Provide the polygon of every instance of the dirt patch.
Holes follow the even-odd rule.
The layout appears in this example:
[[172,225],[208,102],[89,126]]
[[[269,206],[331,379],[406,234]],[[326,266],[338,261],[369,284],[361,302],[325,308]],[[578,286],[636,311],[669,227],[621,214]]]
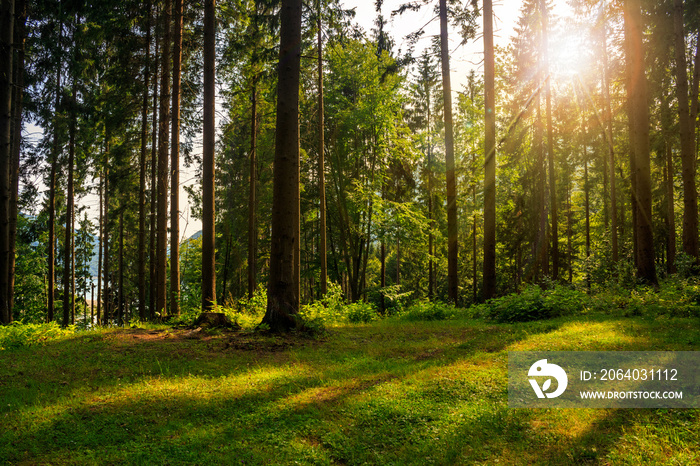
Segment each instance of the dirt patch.
[[295,335],[271,335],[223,329],[210,330],[198,327],[194,329],[148,329],[134,328],[119,330],[111,333],[110,338],[120,343],[128,345],[133,344],[165,342],[188,342],[196,344],[198,342],[207,343],[207,348],[213,352],[238,351],[248,351],[260,353],[278,353],[289,349],[319,344],[321,340]]

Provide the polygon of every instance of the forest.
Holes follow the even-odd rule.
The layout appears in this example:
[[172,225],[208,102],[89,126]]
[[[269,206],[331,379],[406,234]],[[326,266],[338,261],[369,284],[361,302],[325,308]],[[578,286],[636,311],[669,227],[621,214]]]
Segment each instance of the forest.
[[[8,396],[0,411],[10,427],[0,434],[0,456],[10,463],[377,464],[648,464],[700,462],[700,419],[694,410],[513,410],[508,405],[508,353],[514,351],[694,351],[700,348],[700,282],[697,169],[700,140],[700,2],[696,0],[374,0],[370,30],[359,23],[357,2],[338,0],[0,0],[0,390]],[[497,41],[505,7],[517,17],[511,38]],[[477,50],[468,68],[453,56],[464,46]],[[396,36],[396,25],[403,22],[411,33]]]

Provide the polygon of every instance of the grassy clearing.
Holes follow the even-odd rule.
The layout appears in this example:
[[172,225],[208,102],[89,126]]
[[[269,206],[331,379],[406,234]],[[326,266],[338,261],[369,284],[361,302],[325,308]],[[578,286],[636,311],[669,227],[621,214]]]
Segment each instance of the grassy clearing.
[[391,319],[366,324],[338,326],[319,339],[265,336],[251,333],[197,332],[160,327],[98,330],[63,336],[40,345],[0,351],[0,463],[15,464],[397,464],[696,464],[700,462],[700,417],[695,410],[516,410],[507,408],[507,350],[699,350],[700,329],[697,318],[585,316],[515,324],[493,324],[478,320],[419,322]]

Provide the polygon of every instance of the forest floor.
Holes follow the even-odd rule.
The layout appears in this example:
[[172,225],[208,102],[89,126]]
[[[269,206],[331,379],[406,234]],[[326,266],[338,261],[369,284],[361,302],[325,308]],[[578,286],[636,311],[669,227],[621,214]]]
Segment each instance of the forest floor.
[[700,326],[695,318],[587,316],[518,324],[495,324],[479,320],[460,319],[434,322],[411,322],[391,318],[369,324],[337,326],[318,338],[268,336],[243,332],[177,330],[166,326],[82,331],[35,346],[0,350],[0,464],[524,464],[700,464],[700,412],[693,409],[510,409],[507,405],[507,351],[521,350],[700,350]]

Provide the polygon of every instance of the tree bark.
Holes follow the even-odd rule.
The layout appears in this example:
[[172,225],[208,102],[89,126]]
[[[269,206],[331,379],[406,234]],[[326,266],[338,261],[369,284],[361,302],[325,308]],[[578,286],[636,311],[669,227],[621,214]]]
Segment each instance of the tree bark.
[[157,158],[159,121],[158,114],[159,92],[158,88],[159,62],[157,58],[159,55],[159,34],[155,33],[155,38],[154,61],[155,69],[153,75],[153,95],[151,156],[150,167],[150,222],[149,245],[149,270],[150,274],[149,287],[149,306],[148,308],[149,320],[153,321],[156,316],[156,306],[158,290],[156,284],[157,284],[158,256],[156,248],[157,226],[157,207],[158,203],[157,190]]
[[22,123],[22,106],[24,85],[25,53],[26,31],[25,27],[27,18],[26,0],[18,0],[15,6],[16,20],[14,34],[17,53],[16,65],[13,70],[15,78],[13,112],[13,118],[14,124],[10,173],[10,204],[9,219],[10,223],[9,240],[8,313],[9,321],[12,322],[13,318],[15,270],[15,248],[17,228],[19,175]]
[[676,253],[675,216],[674,189],[673,176],[674,172],[671,145],[669,140],[666,138],[665,145],[666,166],[665,168],[667,207],[668,211],[666,220],[667,222],[667,271],[671,274],[676,272],[675,259]]
[[683,0],[674,0],[674,27],[676,74],[676,93],[678,104],[680,137],[684,208],[683,221],[683,251],[698,260],[698,218],[697,193],[695,179],[695,135],[691,124],[690,115],[686,56],[683,19]]
[[633,122],[634,129],[631,139],[634,147],[635,169],[632,174],[636,180],[636,201],[638,206],[637,225],[638,257],[637,272],[638,278],[651,285],[657,286],[657,278],[655,268],[652,223],[652,207],[650,161],[649,132],[649,119],[642,33],[642,21],[640,0],[625,0],[625,33],[629,38],[627,42],[629,66],[628,98],[630,102],[630,111],[634,115]]
[[157,194],[158,198],[157,215],[157,230],[156,247],[157,255],[156,310],[161,313],[161,317],[165,316],[167,311],[167,285],[166,281],[167,263],[167,249],[168,163],[168,141],[170,117],[170,35],[171,13],[171,0],[165,0],[164,9],[161,13],[162,31],[163,38],[161,46],[161,75],[159,112],[158,167]]
[[138,249],[138,286],[139,302],[138,306],[139,318],[142,322],[146,320],[146,252],[145,248],[146,238],[146,159],[148,133],[148,118],[150,67],[151,23],[151,11],[152,9],[151,0],[147,0],[147,20],[146,31],[144,81],[141,120],[141,145],[139,169],[139,226]]
[[98,325],[102,323],[101,316],[102,307],[101,304],[102,290],[101,285],[102,277],[101,273],[102,269],[102,256],[104,236],[103,207],[103,191],[104,179],[102,171],[100,169],[99,198],[99,230],[98,253],[98,262],[97,275],[98,279],[97,288],[97,298],[96,321]]
[[550,207],[551,225],[550,223],[551,245],[552,273],[552,280],[558,280],[559,266],[558,222],[558,212],[556,182],[556,175],[554,157],[553,130],[551,100],[551,80],[549,74],[548,29],[549,29],[548,18],[548,13],[546,2],[541,0],[543,24],[544,68],[547,75],[545,78],[545,89],[547,129],[547,147],[549,179]]
[[257,202],[256,198],[257,186],[257,84],[258,78],[256,74],[253,78],[251,101],[251,143],[250,156],[249,179],[248,246],[248,298],[252,299],[256,288],[257,252],[257,233],[256,210]]
[[181,84],[182,42],[183,16],[183,0],[175,0],[173,15],[173,41],[174,45],[173,56],[173,77],[171,147],[171,179],[170,200],[171,204],[170,225],[170,315],[176,316],[180,314],[180,268],[179,249],[180,237],[179,222],[180,218],[179,203],[179,178],[180,120]]
[[299,202],[298,198],[299,182],[299,92],[302,0],[282,0],[281,21],[280,50],[278,72],[278,90],[273,189],[272,228],[267,310],[262,322],[268,326],[271,331],[287,331],[297,326],[297,316],[299,308],[298,283],[296,283],[296,252],[299,241]]
[[615,158],[613,124],[609,86],[609,70],[608,61],[606,24],[604,22],[603,27],[602,56],[603,58],[603,95],[605,103],[605,119],[607,124],[605,128],[609,159],[609,169],[611,205],[611,237],[612,259],[615,263],[619,260],[618,241],[617,197],[616,189]]
[[104,213],[103,218],[104,222],[103,243],[103,287],[104,285],[103,299],[104,303],[103,308],[103,324],[107,325],[111,316],[112,304],[112,291],[110,285],[110,269],[109,246],[109,168],[109,144],[107,141],[105,154],[104,179]]
[[214,202],[215,190],[215,168],[214,164],[215,146],[215,37],[216,30],[215,0],[205,0],[204,7],[204,118],[203,145],[203,180],[202,199],[203,213],[202,274],[202,311],[207,312],[214,308],[216,297],[215,242],[215,206]]
[[75,111],[76,101],[75,96],[77,89],[75,78],[73,76],[72,93],[70,103],[69,147],[67,191],[66,200],[66,226],[65,230],[63,284],[64,289],[63,304],[63,326],[68,326],[71,322],[71,316],[70,312],[72,291],[70,286],[72,273],[71,247],[73,234],[72,226],[72,222],[74,206],[74,176],[75,154],[75,143],[76,121],[77,116]]
[[451,302],[458,304],[458,229],[456,183],[455,170],[454,144],[451,97],[451,83],[449,61],[449,49],[447,23],[447,11],[446,0],[440,0],[440,45],[443,91],[445,132],[446,182],[448,245],[448,297]]
[[118,282],[117,315],[117,322],[119,326],[124,326],[124,209],[125,205],[122,205],[120,210],[119,221],[119,240],[118,263]]
[[326,213],[325,174],[325,150],[324,131],[325,127],[324,120],[324,94],[322,46],[322,35],[321,2],[319,0],[317,4],[318,24],[318,34],[317,38],[318,46],[318,59],[317,63],[318,73],[318,135],[319,139],[318,143],[319,157],[318,165],[319,187],[319,197],[320,203],[319,207],[320,221],[320,241],[319,248],[320,268],[321,278],[320,276],[321,295],[325,296],[327,292],[327,277],[328,273],[327,266],[327,236]]
[[[54,122],[52,147],[51,156],[51,164],[49,186],[49,211],[47,257],[48,265],[47,269],[48,281],[48,300],[47,319],[49,323],[54,320],[55,261],[55,220],[56,176],[59,153],[59,137],[58,132],[59,116],[61,100],[61,70],[62,64],[57,56],[58,61],[56,72],[56,90],[54,106]],[[59,47],[62,40],[62,36],[63,24],[61,19],[59,23]]]
[[484,0],[484,42],[485,60],[484,64],[485,114],[485,119],[484,204],[484,252],[483,275],[483,296],[485,300],[493,298],[496,292],[496,182],[496,156],[495,73],[493,34],[493,16],[491,0]]
[[12,117],[13,47],[14,8],[15,4],[14,0],[1,0],[0,5],[0,64],[0,323],[10,323],[9,296],[9,265],[10,259],[9,242],[10,220],[10,203],[11,179],[10,175],[11,159],[11,125]]

